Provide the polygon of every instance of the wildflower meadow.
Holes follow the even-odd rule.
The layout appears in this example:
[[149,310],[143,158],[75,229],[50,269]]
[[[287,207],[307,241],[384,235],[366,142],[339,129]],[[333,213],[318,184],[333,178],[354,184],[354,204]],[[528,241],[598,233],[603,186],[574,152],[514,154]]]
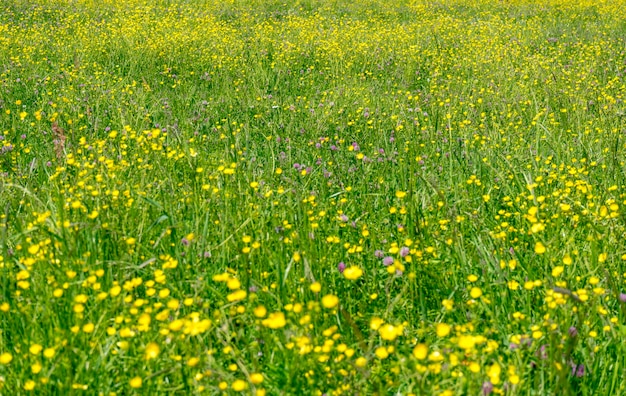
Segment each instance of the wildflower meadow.
[[626,0],[3,0],[0,4],[0,395],[438,395],[625,395],[626,384]]

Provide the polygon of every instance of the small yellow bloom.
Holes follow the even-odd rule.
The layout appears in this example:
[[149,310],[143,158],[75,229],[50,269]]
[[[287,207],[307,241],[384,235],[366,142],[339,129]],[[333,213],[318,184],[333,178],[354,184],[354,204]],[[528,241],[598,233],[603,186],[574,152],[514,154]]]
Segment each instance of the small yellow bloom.
[[420,360],[424,360],[427,357],[428,353],[428,347],[424,344],[417,344],[413,350],[413,355],[416,359]]
[[343,273],[344,277],[347,279],[351,280],[355,280],[359,278],[363,275],[363,273],[362,269],[356,266],[352,266],[350,267],[345,269]]
[[496,362],[491,365],[488,369],[487,374],[489,377],[492,384],[496,385],[500,383],[500,379],[501,369],[500,365]]
[[5,365],[10,363],[13,359],[13,357],[10,353],[6,352],[0,355],[0,364],[1,364]]
[[268,318],[263,320],[262,322],[263,326],[273,329],[283,328],[286,324],[284,313],[280,312],[275,312],[277,313],[271,313]]
[[31,370],[33,374],[37,374],[42,371],[42,367],[40,363],[33,363],[35,364],[31,365]]
[[459,337],[458,342],[459,347],[465,350],[467,350],[471,349],[475,346],[476,342],[476,340],[474,336],[470,335],[463,335]]
[[247,292],[245,290],[241,290],[241,289],[227,295],[227,299],[230,303],[231,302],[242,300],[247,296]]
[[267,313],[267,309],[263,306],[262,305],[256,307],[253,312],[256,317],[260,318],[264,317]]
[[384,322],[384,320],[380,318],[376,317],[375,317],[371,319],[370,324],[370,328],[373,330],[377,330],[381,327]]
[[247,389],[247,383],[242,380],[238,379],[239,380],[235,380],[232,384],[232,389],[235,391],[239,392],[244,390]]
[[564,269],[564,267],[562,266],[557,266],[553,268],[551,273],[553,277],[557,277],[561,275],[563,273]]
[[438,337],[445,337],[449,334],[451,330],[451,326],[447,324],[443,323],[438,323],[436,327],[436,333]]
[[54,348],[46,348],[43,353],[44,357],[45,357],[49,359],[55,356],[56,352]]
[[315,282],[310,285],[310,290],[315,293],[319,293],[321,290],[321,284],[319,282]]
[[382,339],[389,341],[392,341],[402,334],[403,330],[403,326],[401,325],[395,326],[391,324],[388,324],[381,326],[378,331]]
[[141,388],[142,384],[142,378],[140,377],[135,377],[130,380],[130,384],[131,388],[133,388],[138,389],[136,388]]
[[34,344],[30,346],[29,351],[30,353],[34,355],[38,355],[43,349],[44,348],[40,345],[38,344]]
[[536,254],[543,254],[546,252],[546,248],[543,244],[542,242],[536,242],[534,250]]
[[231,290],[236,290],[240,288],[241,286],[241,285],[240,281],[236,278],[230,278],[226,283],[227,287]]
[[480,288],[476,287],[472,287],[470,291],[470,296],[475,299],[481,297],[482,295],[482,291]]
[[389,355],[387,348],[383,347],[378,347],[375,351],[375,355],[380,359],[382,360],[388,357]]
[[326,295],[322,298],[322,304],[325,308],[330,309],[335,307],[338,305],[339,301],[338,297],[334,295],[330,294]]
[[158,344],[154,342],[153,342],[146,344],[145,353],[145,359],[148,360],[156,358],[159,354],[160,352],[160,348]]

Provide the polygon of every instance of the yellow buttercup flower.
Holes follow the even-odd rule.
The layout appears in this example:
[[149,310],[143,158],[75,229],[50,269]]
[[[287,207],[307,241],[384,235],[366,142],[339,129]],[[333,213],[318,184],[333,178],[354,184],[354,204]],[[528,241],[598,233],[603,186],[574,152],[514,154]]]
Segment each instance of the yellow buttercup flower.
[[158,344],[154,342],[153,342],[146,344],[145,352],[145,356],[146,360],[154,359],[154,358],[158,357],[158,356],[160,352],[160,348]]
[[356,266],[353,266],[346,268],[343,273],[344,277],[347,279],[351,280],[355,280],[359,278],[363,275],[363,273],[362,269]]
[[131,388],[135,388],[135,389],[143,387],[142,386],[143,382],[141,377],[135,377],[130,380],[130,384]]
[[274,312],[276,313],[271,313],[268,317],[261,322],[264,326],[273,329],[278,329],[283,327],[286,325],[286,321],[284,313],[280,312]]
[[325,295],[322,299],[322,305],[326,308],[330,309],[335,307],[338,305],[339,301],[338,297],[334,295],[330,294],[329,295]]

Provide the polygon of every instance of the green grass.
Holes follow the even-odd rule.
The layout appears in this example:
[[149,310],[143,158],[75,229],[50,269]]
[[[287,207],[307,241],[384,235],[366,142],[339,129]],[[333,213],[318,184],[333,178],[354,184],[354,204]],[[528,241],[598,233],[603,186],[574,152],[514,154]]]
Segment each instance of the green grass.
[[76,394],[334,394],[471,395],[491,392],[510,395],[611,395],[624,393],[626,304],[620,298],[626,275],[625,220],[626,14],[623,2],[446,0],[438,1],[175,1],[8,0],[0,9],[0,394]]

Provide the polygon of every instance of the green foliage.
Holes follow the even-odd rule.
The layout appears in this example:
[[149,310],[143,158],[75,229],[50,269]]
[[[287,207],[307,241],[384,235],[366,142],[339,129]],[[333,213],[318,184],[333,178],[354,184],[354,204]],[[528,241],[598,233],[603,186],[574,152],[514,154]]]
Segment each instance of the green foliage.
[[256,394],[335,394],[470,395],[494,393],[516,395],[611,395],[624,393],[626,314],[625,182],[626,8],[624,1],[346,0],[273,1],[153,0],[6,0],[0,7],[0,393],[14,394]]

